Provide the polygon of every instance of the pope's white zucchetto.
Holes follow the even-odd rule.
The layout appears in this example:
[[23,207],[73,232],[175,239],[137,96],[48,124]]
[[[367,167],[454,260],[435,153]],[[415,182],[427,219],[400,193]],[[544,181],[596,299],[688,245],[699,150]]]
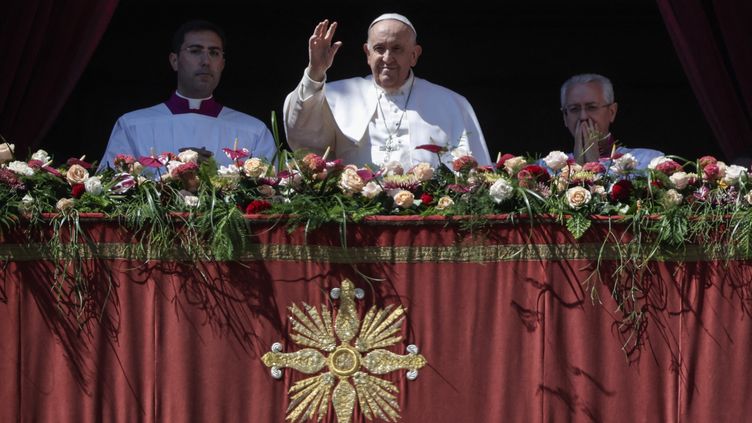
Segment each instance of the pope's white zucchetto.
[[381,15],[372,21],[368,29],[369,30],[378,22],[385,20],[396,20],[401,22],[410,27],[417,37],[417,32],[415,28],[409,20],[408,18],[400,14],[394,13],[386,13]]

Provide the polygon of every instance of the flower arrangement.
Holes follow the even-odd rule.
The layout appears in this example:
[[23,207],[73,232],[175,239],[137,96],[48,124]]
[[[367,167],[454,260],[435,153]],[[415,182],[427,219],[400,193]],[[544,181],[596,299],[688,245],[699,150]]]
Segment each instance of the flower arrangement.
[[11,144],[0,144],[0,234],[25,222],[27,227],[52,227],[53,238],[44,242],[57,259],[59,280],[52,288],[75,290],[80,310],[85,308],[87,284],[75,266],[81,266],[92,243],[63,241],[62,233],[85,235],[77,223],[81,213],[96,213],[118,220],[136,236],[134,256],[158,255],[179,246],[192,259],[233,259],[248,241],[248,216],[281,219],[292,228],[302,225],[309,231],[325,223],[349,224],[374,215],[444,216],[473,231],[484,226],[489,215],[503,215],[512,220],[525,216],[532,224],[539,218],[564,224],[575,240],[583,236],[595,220],[621,221],[635,236],[625,241],[617,262],[612,293],[624,313],[624,323],[638,334],[643,324],[640,281],[623,275],[637,275],[662,248],[676,249],[689,242],[704,246],[709,256],[720,258],[752,255],[752,185],[747,168],[726,164],[709,155],[690,162],[672,155],[654,158],[645,169],[639,169],[633,155],[614,153],[595,162],[577,164],[561,151],[553,151],[541,158],[500,154],[493,166],[482,166],[464,149],[447,150],[433,144],[416,147],[436,154],[436,163],[418,163],[406,170],[396,161],[376,169],[352,164],[313,153],[279,151],[273,163],[251,155],[246,149],[224,149],[233,164],[221,166],[192,150],[139,157],[118,154],[112,167],[99,172],[85,157],[72,158],[56,166],[46,151],[40,149],[25,160],[16,159]]
[[[7,229],[24,219],[35,221],[50,213],[97,212],[112,218],[133,219],[134,210],[142,209],[140,215],[155,218],[172,213],[189,213],[197,216],[220,207],[239,218],[244,214],[286,215],[294,222],[304,222],[311,228],[326,222],[357,222],[370,215],[432,215],[478,217],[492,214],[552,216],[565,225],[576,239],[581,237],[592,223],[592,216],[610,216],[626,220],[652,216],[659,222],[673,216],[715,216],[740,217],[752,210],[752,196],[747,168],[726,164],[709,155],[692,162],[667,156],[654,159],[645,170],[638,170],[631,154],[617,154],[581,166],[559,151],[553,151],[541,159],[501,154],[494,166],[480,166],[468,152],[460,150],[448,151],[432,144],[416,147],[436,153],[438,166],[421,162],[406,170],[396,161],[377,169],[346,164],[323,155],[282,152],[276,164],[251,156],[247,150],[224,149],[233,162],[230,166],[219,166],[211,159],[206,160],[192,150],[141,157],[117,155],[112,168],[99,172],[84,158],[72,158],[55,167],[47,151],[39,150],[26,160],[15,160],[10,144],[5,144],[0,156],[0,225]],[[688,241],[687,236],[675,234],[677,240]]]

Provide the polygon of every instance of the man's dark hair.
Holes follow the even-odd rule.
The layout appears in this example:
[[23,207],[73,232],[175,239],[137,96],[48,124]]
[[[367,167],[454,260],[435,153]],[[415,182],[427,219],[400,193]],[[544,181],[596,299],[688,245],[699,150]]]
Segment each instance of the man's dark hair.
[[172,52],[178,54],[185,39],[185,35],[190,32],[209,31],[216,33],[221,40],[223,49],[226,49],[226,39],[224,30],[216,24],[202,20],[194,20],[183,23],[174,34],[172,44]]

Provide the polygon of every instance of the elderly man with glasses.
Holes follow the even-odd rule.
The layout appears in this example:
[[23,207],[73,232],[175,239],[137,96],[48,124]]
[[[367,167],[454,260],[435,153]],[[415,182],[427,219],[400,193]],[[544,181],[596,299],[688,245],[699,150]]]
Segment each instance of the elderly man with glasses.
[[219,164],[229,164],[233,161],[223,152],[222,148],[247,149],[252,156],[272,159],[276,150],[275,142],[267,126],[257,118],[221,105],[213,97],[213,92],[218,85],[225,65],[225,32],[215,24],[204,21],[190,21],[185,23],[175,32],[169,62],[177,77],[177,89],[167,101],[151,107],[130,112],[119,118],[114,128],[100,165],[100,169],[113,165],[115,156],[119,154],[131,155],[136,157],[169,152],[175,153],[190,148],[205,156],[214,155]]
[[[612,83],[608,78],[597,74],[581,74],[570,77],[562,86],[560,91],[561,109],[565,125],[574,138],[574,147],[573,158],[580,164],[597,161],[603,157],[610,157],[615,148],[615,140],[609,129],[616,116],[618,105],[615,100]],[[631,149],[619,146],[615,151],[622,154],[630,153],[636,158],[638,170],[647,167],[653,158],[663,156],[662,152],[653,149],[639,148]]]

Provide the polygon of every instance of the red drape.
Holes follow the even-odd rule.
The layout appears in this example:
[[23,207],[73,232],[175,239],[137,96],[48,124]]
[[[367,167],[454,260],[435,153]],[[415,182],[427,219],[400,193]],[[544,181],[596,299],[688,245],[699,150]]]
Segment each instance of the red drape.
[[0,133],[10,142],[16,144],[16,155],[23,158],[35,147],[52,124],[83,72],[110,21],[119,0],[87,0],[71,1],[49,0],[10,0],[0,7]]
[[750,46],[752,42],[752,1],[720,1],[706,2],[699,0],[656,0],[679,58],[703,112],[723,152],[729,160],[739,157],[751,157],[752,153],[752,56]]
[[[290,340],[289,305],[337,308],[327,294],[346,277],[365,290],[365,299],[357,305],[361,316],[373,305],[401,304],[408,309],[401,342],[390,350],[403,355],[408,344],[417,344],[428,362],[415,381],[407,381],[403,370],[383,375],[399,389],[398,399],[403,422],[666,422],[745,421],[752,411],[747,395],[752,387],[752,267],[748,260],[710,261],[694,246],[682,251],[685,262],[657,261],[622,281],[640,301],[629,326],[618,324],[623,316],[611,294],[612,286],[588,278],[596,270],[594,258],[603,253],[600,274],[606,276],[623,263],[600,247],[607,225],[598,225],[577,243],[559,225],[542,225],[531,231],[527,225],[495,224],[489,232],[461,233],[456,227],[386,218],[370,224],[348,226],[348,248],[342,248],[336,227],[325,228],[307,236],[274,223],[254,223],[257,235],[238,262],[143,261],[123,259],[119,248],[131,241],[128,233],[109,223],[86,224],[102,251],[102,260],[89,260],[79,272],[93,279],[86,308],[67,303],[71,296],[53,286],[53,263],[38,256],[40,251],[11,236],[0,242],[2,280],[0,310],[0,421],[77,422],[127,422],[284,421],[290,385],[308,376],[287,368],[281,380],[274,380],[259,358],[276,342],[283,342],[285,352],[300,349]],[[354,421],[366,422],[357,405]],[[324,421],[337,421],[331,409]]]

